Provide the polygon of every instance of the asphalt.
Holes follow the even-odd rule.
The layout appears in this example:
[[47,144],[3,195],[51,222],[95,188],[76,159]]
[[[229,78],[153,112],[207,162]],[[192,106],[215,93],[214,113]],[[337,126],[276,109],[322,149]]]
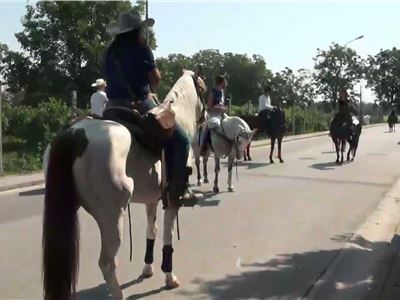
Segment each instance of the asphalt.
[[[144,206],[133,205],[134,262],[129,262],[129,247],[127,225],[124,230],[124,242],[119,253],[119,267],[118,274],[124,288],[124,294],[128,299],[151,298],[233,299],[254,298],[277,298],[292,299],[312,295],[318,283],[336,263],[340,253],[351,251],[351,262],[362,256],[375,255],[382,246],[379,242],[356,236],[367,219],[378,210],[382,201],[400,176],[399,134],[385,133],[386,127],[380,126],[363,130],[358,154],[354,162],[338,166],[334,164],[336,158],[331,141],[327,135],[285,143],[283,147],[284,164],[268,165],[267,160],[268,146],[253,148],[253,161],[238,163],[239,181],[235,182],[236,192],[227,193],[225,164],[222,169],[220,183],[221,194],[213,195],[211,183],[194,189],[206,192],[205,199],[192,207],[182,208],[180,214],[181,241],[174,240],[174,270],[182,284],[180,288],[170,291],[165,290],[163,276],[159,268],[161,257],[161,239],[157,239],[155,254],[155,277],[143,281],[138,278],[143,266],[146,222]],[[6,192],[0,194],[0,298],[41,299],[40,250],[43,189],[36,188],[21,192]],[[78,299],[107,299],[107,291],[97,264],[100,242],[98,229],[93,219],[81,210],[81,251]],[[330,287],[345,289],[356,294],[365,278],[363,274],[349,282],[331,283]],[[373,278],[366,284],[372,286],[379,281],[390,287],[389,277],[381,275]],[[162,232],[162,211],[160,206],[159,213],[159,238]],[[349,273],[355,268],[348,262],[343,271]],[[359,246],[346,250],[349,241]],[[209,171],[211,182],[213,166],[210,162]],[[382,285],[378,288],[382,294]]]

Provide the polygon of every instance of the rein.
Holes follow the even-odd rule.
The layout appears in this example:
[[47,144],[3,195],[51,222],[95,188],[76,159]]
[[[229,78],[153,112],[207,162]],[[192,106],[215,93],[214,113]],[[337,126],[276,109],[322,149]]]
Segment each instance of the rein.
[[197,124],[199,124],[203,123],[205,119],[206,109],[206,105],[202,90],[201,86],[200,86],[198,81],[199,77],[196,75],[192,75],[192,77],[195,87],[197,95],[200,100],[202,104],[202,108],[201,115],[197,121]]

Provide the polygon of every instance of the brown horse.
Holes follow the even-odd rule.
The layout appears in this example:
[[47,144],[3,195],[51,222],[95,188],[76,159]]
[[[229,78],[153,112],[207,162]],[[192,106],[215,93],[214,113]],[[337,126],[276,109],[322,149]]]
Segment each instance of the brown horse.
[[[267,134],[271,140],[271,146],[269,158],[272,165],[274,163],[273,156],[275,145],[276,139],[278,143],[278,157],[280,162],[282,163],[285,161],[282,159],[281,146],[284,134],[286,129],[285,120],[285,115],[284,111],[279,108],[274,108],[273,110],[268,112],[267,110],[262,111],[256,116],[249,115],[245,116],[241,116],[249,125],[251,129],[256,128],[258,133],[262,132]],[[251,160],[250,151],[250,144],[245,153],[245,160]]]

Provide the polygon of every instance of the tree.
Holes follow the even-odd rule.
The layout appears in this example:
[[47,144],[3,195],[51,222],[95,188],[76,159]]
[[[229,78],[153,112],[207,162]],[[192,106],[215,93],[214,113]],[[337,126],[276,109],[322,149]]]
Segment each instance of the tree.
[[228,53],[222,54],[217,50],[210,49],[199,51],[190,57],[179,54],[172,54],[167,57],[158,59],[157,64],[162,75],[162,80],[161,85],[158,91],[160,97],[163,99],[172,86],[181,75],[183,68],[192,69],[197,64],[202,65],[203,74],[206,78],[206,83],[209,88],[213,87],[215,83],[214,80],[215,76],[221,74],[226,74],[228,83],[227,94],[231,96],[234,104],[240,106],[245,104],[249,101],[254,101],[258,98],[261,88],[266,80],[272,76],[270,71],[266,68],[266,64],[262,56],[256,55],[249,57],[247,55]]
[[305,69],[301,69],[296,72],[288,68],[286,68],[280,72],[275,73],[269,83],[273,91],[273,95],[272,100],[275,105],[283,105],[285,102],[287,106],[291,106],[295,104],[303,106],[307,106],[313,102],[315,97],[315,92],[312,80],[311,72]]
[[364,63],[360,56],[352,49],[347,47],[341,46],[336,43],[332,43],[327,51],[319,49],[317,55],[313,58],[315,63],[315,73],[314,77],[316,86],[318,92],[323,95],[326,100],[331,100],[334,108],[336,106],[336,102],[338,98],[338,92],[342,89],[352,89],[356,83],[360,81],[363,73],[363,65]]
[[[79,101],[82,107],[87,103],[90,92],[90,83],[102,75],[102,69],[104,52],[112,37],[106,32],[106,28],[109,23],[117,19],[118,14],[122,11],[131,11],[136,14],[143,15],[144,11],[144,2],[134,6],[128,1],[121,2],[107,1],[101,2],[89,1],[61,2],[42,1],[35,4],[26,6],[27,10],[22,22],[24,30],[15,34],[25,54],[10,52],[9,62],[16,62],[25,67],[29,65],[28,80],[22,76],[11,77],[11,69],[8,74],[9,87],[20,88],[27,82],[27,104],[34,104],[43,99],[43,95],[68,97],[71,89],[77,89]],[[154,33],[151,33],[151,45],[155,47]],[[29,57],[29,64],[26,58]]]
[[374,56],[368,56],[368,68],[366,72],[367,82],[368,86],[371,87],[381,102],[386,102],[389,104],[396,104],[400,109],[400,50],[394,48],[390,50],[382,50]]

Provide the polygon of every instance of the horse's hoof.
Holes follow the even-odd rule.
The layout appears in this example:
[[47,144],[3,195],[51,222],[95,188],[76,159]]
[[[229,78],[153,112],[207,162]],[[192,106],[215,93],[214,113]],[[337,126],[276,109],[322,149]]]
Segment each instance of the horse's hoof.
[[202,184],[200,180],[197,182],[197,186],[199,186],[199,188]]
[[228,187],[228,192],[234,192],[234,187]]
[[270,164],[274,164],[274,162],[271,158],[270,160]]
[[244,161],[247,161],[248,160],[247,157],[244,157]]
[[209,182],[208,178],[205,178],[204,181],[205,184],[208,184]]
[[336,164],[338,164],[339,166],[340,162],[339,160],[338,160],[336,160]]
[[353,162],[354,161],[354,157],[350,160]]
[[146,264],[143,269],[142,274],[143,277],[146,278],[152,277],[154,274],[154,270],[152,264]]
[[250,157],[249,156],[248,161],[252,161],[252,158]]
[[166,282],[165,280],[166,288],[169,289],[174,289],[179,287],[180,285],[180,283],[176,276],[172,274],[167,274],[166,277]]
[[279,157],[280,163],[284,163],[284,161],[281,157],[280,159]]
[[219,193],[219,187],[215,186],[213,188],[213,192],[215,193]]

